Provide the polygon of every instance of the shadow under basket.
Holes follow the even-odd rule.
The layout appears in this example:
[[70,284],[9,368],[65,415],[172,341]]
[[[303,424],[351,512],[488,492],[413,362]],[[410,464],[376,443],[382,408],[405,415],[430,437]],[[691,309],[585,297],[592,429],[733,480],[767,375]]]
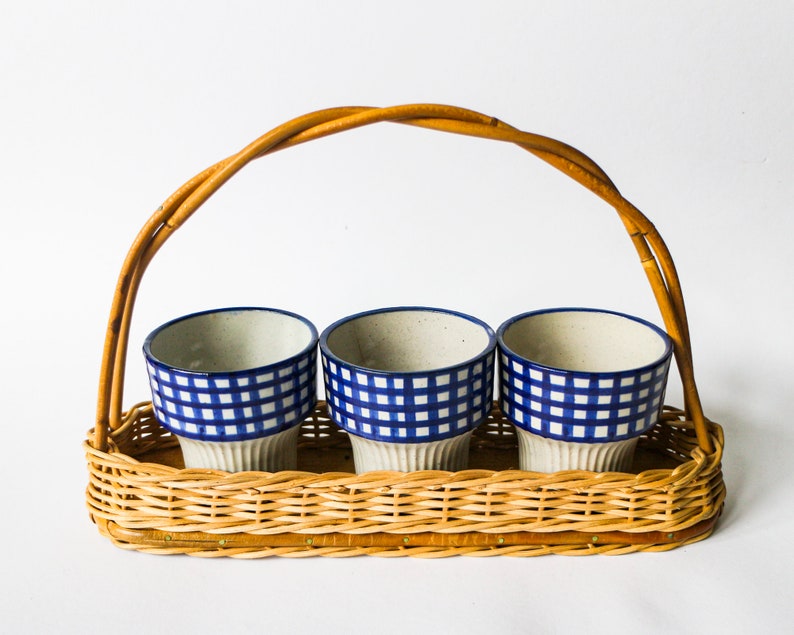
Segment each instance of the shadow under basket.
[[[155,553],[250,558],[269,556],[347,556],[360,555],[441,557],[455,555],[621,554],[642,551],[663,551],[703,539],[711,533],[726,499],[721,464],[724,443],[722,428],[705,417],[695,383],[688,324],[679,279],[667,246],[649,219],[621,195],[604,171],[586,155],[562,142],[519,130],[489,116],[453,106],[417,104],[386,108],[344,107],[313,112],[278,126],[238,152],[204,170],[181,186],[152,214],[134,240],[120,272],[107,325],[99,382],[96,423],[84,444],[88,465],[87,506],[101,533],[121,547]],[[316,139],[384,121],[512,144],[556,168],[612,206],[618,214],[639,257],[673,346],[684,395],[684,410],[667,408],[656,426],[640,439],[632,468],[626,472],[565,471],[549,474],[519,470],[516,431],[496,407],[471,438],[469,469],[461,471],[374,471],[355,475],[350,438],[328,419],[324,402],[301,424],[297,471],[231,473],[198,469],[184,469],[177,439],[156,423],[149,403],[123,411],[123,386],[133,307],[144,272],[165,241],[226,182],[251,161]]]
[[90,474],[88,497],[91,514],[101,532],[120,547],[156,553],[255,558],[269,556],[346,556],[363,555],[435,557],[457,555],[619,554],[640,551],[663,551],[703,539],[710,534],[725,499],[720,459],[723,442],[721,426],[710,424],[716,451],[708,456],[699,448],[691,425],[679,410],[666,409],[660,422],[640,439],[631,473],[599,473],[576,471],[547,474],[519,471],[516,431],[495,405],[490,417],[472,436],[468,471],[371,472],[355,476],[349,436],[329,420],[322,401],[300,428],[298,471],[271,473],[252,472],[236,473],[184,469],[177,439],[155,422],[150,403],[139,405],[126,414],[123,426],[112,434],[109,452],[98,452],[85,442]]

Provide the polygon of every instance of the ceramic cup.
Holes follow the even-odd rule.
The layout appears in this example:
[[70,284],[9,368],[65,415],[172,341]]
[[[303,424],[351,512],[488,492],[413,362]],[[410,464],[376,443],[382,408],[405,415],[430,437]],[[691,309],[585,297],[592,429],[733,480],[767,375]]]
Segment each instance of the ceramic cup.
[[599,471],[626,470],[630,467],[639,436],[657,422],[662,407],[672,352],[671,340],[661,329],[641,319],[615,312],[594,309],[564,308],[530,312],[508,319],[497,331],[501,367],[500,405],[505,416],[515,424],[519,438],[519,459],[521,469],[543,472],[576,469]]
[[407,471],[434,469],[457,471],[466,467],[471,432],[486,419],[491,408],[496,339],[492,329],[476,318],[448,310],[420,307],[397,307],[371,311],[344,318],[329,326],[319,338],[329,414],[333,421],[350,434],[356,471],[389,470]]
[[271,471],[296,469],[299,425],[316,404],[316,360],[317,330],[308,320],[295,314],[275,309],[245,307],[206,311],[179,318],[157,328],[146,338],[143,349],[147,364],[155,415],[160,424],[178,437],[187,468],[209,468],[233,472],[250,470]]

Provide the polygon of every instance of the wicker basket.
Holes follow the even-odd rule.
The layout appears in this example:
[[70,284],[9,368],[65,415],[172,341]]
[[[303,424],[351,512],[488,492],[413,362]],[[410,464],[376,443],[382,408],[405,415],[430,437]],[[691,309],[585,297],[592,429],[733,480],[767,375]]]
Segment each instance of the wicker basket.
[[[381,109],[356,107],[319,110],[281,125],[232,156],[208,168],[182,186],[155,212],[135,239],[120,273],[108,324],[99,385],[97,421],[84,444],[89,470],[87,504],[100,532],[120,547],[157,553],[254,558],[268,556],[347,556],[365,554],[387,556],[514,555],[623,553],[666,550],[703,539],[711,533],[726,497],[720,462],[724,441],[721,426],[704,418],[694,379],[688,328],[677,272],[666,246],[649,219],[622,197],[605,173],[582,153],[555,140],[520,131],[483,114],[449,106],[410,105]],[[683,411],[667,407],[659,423],[640,440],[633,473],[562,472],[546,474],[517,470],[517,441],[513,428],[496,408],[472,438],[470,469],[464,471],[374,472],[354,475],[350,439],[327,418],[323,402],[301,426],[299,471],[231,473],[184,468],[176,439],[156,423],[149,402],[121,411],[124,371],[133,303],[144,271],[165,240],[224,183],[249,162],[269,153],[329,135],[385,120],[516,144],[557,168],[612,205],[619,214],[638,253],[673,343],[686,401]]]

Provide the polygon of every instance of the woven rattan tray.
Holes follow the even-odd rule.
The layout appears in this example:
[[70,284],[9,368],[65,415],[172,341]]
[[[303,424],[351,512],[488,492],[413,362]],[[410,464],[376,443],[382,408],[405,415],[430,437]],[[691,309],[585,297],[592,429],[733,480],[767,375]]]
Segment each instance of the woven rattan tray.
[[[666,550],[706,538],[712,531],[726,497],[720,464],[724,440],[720,426],[704,418],[694,379],[688,325],[677,273],[665,244],[648,218],[622,197],[606,174],[584,154],[555,140],[524,132],[482,114],[450,106],[412,105],[380,109],[355,107],[326,110],[308,114],[279,126],[234,155],[214,165],[187,182],[158,209],[138,234],[121,269],[111,311],[102,360],[96,423],[84,444],[89,472],[87,499],[90,514],[102,533],[120,547],[158,553],[245,557],[371,554],[385,556],[514,555],[622,553]],[[124,372],[132,308],[144,271],[160,247],[209,197],[246,164],[269,153],[332,134],[385,120],[516,144],[568,175],[616,208],[639,255],[673,344],[686,399],[683,411],[667,407],[659,423],[641,439],[632,473],[563,472],[546,474],[517,470],[517,441],[513,429],[495,406],[488,421],[474,433],[469,470],[454,473],[438,471],[354,473],[349,438],[328,419],[322,402],[301,428],[298,471],[229,473],[184,468],[176,439],[157,424],[148,402],[122,411]]]

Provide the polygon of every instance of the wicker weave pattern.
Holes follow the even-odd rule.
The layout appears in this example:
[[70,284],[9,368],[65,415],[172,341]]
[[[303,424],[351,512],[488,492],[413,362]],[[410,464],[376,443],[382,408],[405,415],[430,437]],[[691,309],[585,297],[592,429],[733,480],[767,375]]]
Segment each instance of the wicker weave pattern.
[[[311,113],[279,126],[236,154],[207,169],[180,187],[152,216],[135,239],[120,273],[109,319],[100,377],[96,424],[84,444],[89,469],[88,508],[101,533],[121,547],[151,552],[252,558],[268,556],[361,555],[441,557],[451,555],[621,554],[637,551],[663,551],[709,536],[726,498],[720,463],[724,441],[720,426],[705,419],[695,384],[688,327],[678,276],[668,249],[649,219],[622,197],[606,174],[588,157],[561,142],[518,130],[486,115],[448,106],[416,105],[381,109],[341,108]],[[516,470],[516,435],[496,407],[472,439],[472,469],[455,473],[435,471],[351,473],[349,438],[327,419],[323,403],[302,426],[299,456],[308,462],[300,472],[238,473],[183,469],[176,439],[154,421],[151,404],[141,404],[122,412],[124,372],[132,309],[144,271],[163,243],[221,186],[250,161],[297,144],[383,120],[512,143],[552,165],[615,207],[639,255],[670,336],[685,394],[684,411],[668,409],[657,424],[640,439],[640,451],[656,460],[636,473],[598,473],[577,471],[543,474]]]
[[[573,471],[547,475],[514,470],[468,470],[455,473],[432,471],[407,473],[373,472],[360,475],[335,472],[228,473],[206,470],[188,470],[137,461],[130,454],[145,455],[150,448],[176,441],[159,428],[148,405],[131,410],[123,427],[113,435],[113,447],[109,453],[97,452],[86,442],[91,477],[89,495],[92,514],[106,534],[119,545],[162,553],[180,552],[247,557],[271,555],[353,555],[385,551],[392,555],[540,555],[544,553],[622,553],[635,550],[668,548],[706,537],[725,497],[718,455],[708,456],[698,449],[691,424],[680,421],[681,412],[666,412],[663,422],[642,443],[683,463],[673,470],[647,470],[637,475]],[[329,447],[349,443],[325,415],[323,403],[303,426],[301,451],[320,454]],[[516,443],[510,427],[495,408],[489,421],[477,431],[473,444],[505,451]],[[715,444],[722,445],[721,428],[712,423]],[[543,544],[543,535],[552,543],[565,539],[568,544]]]

